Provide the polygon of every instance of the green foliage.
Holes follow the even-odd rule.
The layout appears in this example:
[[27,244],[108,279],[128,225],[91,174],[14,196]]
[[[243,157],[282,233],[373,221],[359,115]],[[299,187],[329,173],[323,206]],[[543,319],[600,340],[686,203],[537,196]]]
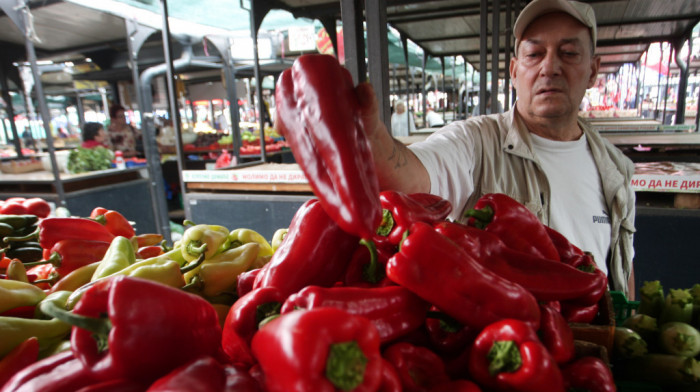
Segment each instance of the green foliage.
[[88,149],[80,147],[72,150],[69,155],[67,168],[70,173],[80,173],[92,171],[111,169],[113,154],[109,149],[99,146],[94,148]]

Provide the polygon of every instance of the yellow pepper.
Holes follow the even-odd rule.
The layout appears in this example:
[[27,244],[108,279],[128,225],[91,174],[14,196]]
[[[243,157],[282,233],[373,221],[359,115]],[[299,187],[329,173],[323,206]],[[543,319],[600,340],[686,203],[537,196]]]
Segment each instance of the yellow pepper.
[[23,262],[17,259],[13,259],[8,265],[5,272],[7,280],[11,280],[18,281],[26,283],[29,283],[27,272]]
[[229,248],[229,231],[225,226],[199,224],[187,228],[183,234],[180,243],[180,248],[183,256],[186,261],[190,262],[198,258],[200,254],[204,253],[206,259]]
[[91,280],[95,281],[99,279],[113,274],[135,263],[136,260],[135,251],[130,240],[122,236],[117,236],[112,241],[104,256],[93,275]]
[[274,232],[271,242],[271,246],[274,253],[278,249],[287,233],[288,232],[288,228],[281,228],[277,230]]
[[186,274],[185,278],[194,289],[206,297],[213,297],[226,292],[235,292],[236,285],[239,274],[246,271],[249,267],[256,259],[260,247],[258,243],[251,242],[229,250],[203,262],[198,271],[193,271],[193,274]]
[[256,243],[260,245],[260,249],[258,255],[263,257],[270,256],[274,253],[273,249],[269,242],[260,234],[252,229],[243,228],[239,228],[232,231],[231,232],[228,237],[231,243],[231,247],[235,247],[249,243]]
[[93,275],[100,263],[99,261],[82,266],[70,272],[69,274],[58,280],[56,284],[51,287],[50,292],[63,291],[61,290],[70,291],[74,291],[78,289],[82,286],[90,282]]
[[16,280],[0,279],[0,313],[19,307],[36,305],[46,297],[46,293],[41,289],[27,282]]

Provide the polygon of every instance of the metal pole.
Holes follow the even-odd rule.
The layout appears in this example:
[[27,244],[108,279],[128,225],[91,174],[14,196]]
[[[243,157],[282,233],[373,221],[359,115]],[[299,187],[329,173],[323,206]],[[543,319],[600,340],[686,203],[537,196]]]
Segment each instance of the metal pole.
[[[18,157],[22,159],[23,155],[21,149],[21,144],[19,135],[14,121],[15,115],[11,97],[9,93],[9,85],[7,81],[7,77],[4,72],[4,68],[0,67],[0,86],[2,89],[2,93],[3,99],[7,104],[6,108],[9,119],[10,126],[13,137],[13,142]],[[7,134],[7,130],[5,130],[6,136]],[[9,143],[9,137],[8,140]]]
[[81,130],[84,128],[85,122],[85,113],[82,98],[80,94],[76,92],[76,104],[77,112],[78,116],[79,126]]
[[492,0],[492,43],[491,74],[492,77],[491,82],[491,113],[498,113],[498,94],[499,90],[498,86],[499,78],[499,51],[500,45],[499,41],[500,23],[500,0]]
[[668,90],[670,78],[670,73],[671,61],[674,50],[674,49],[671,43],[669,43],[669,47],[668,68],[668,74],[666,77],[666,82],[664,92],[664,104],[663,109],[662,124],[664,124],[665,126],[666,120],[667,101],[668,97]]
[[253,40],[254,62],[254,75],[256,82],[256,94],[258,102],[259,114],[260,145],[261,149],[261,162],[267,162],[265,143],[264,114],[266,111],[262,93],[262,76],[260,68],[258,48],[257,37],[258,39],[258,27],[256,9],[254,0],[250,2],[251,8],[250,12],[251,30],[251,35]]
[[386,0],[366,0],[365,3],[367,27],[367,43],[369,63],[369,79],[373,86],[378,99],[380,119],[389,131],[391,118],[389,97],[388,58],[388,50],[387,29]]
[[485,114],[486,106],[485,98],[487,87],[487,61],[486,56],[488,43],[487,39],[488,35],[488,0],[480,0],[480,66],[479,75],[480,79],[479,104],[479,114]]
[[365,61],[364,31],[363,24],[363,2],[354,0],[341,0],[340,2],[343,31],[345,66],[350,72],[353,78],[355,84],[366,81],[367,67]]
[[512,37],[512,0],[506,0],[505,27],[505,50],[504,93],[504,111],[508,111],[510,108],[510,77],[509,66],[511,58],[511,53],[512,47],[511,43]]

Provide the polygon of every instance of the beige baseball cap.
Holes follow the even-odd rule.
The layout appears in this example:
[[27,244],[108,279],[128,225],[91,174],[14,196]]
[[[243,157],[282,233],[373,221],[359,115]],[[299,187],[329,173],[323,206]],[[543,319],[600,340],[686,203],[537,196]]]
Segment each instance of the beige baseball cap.
[[520,13],[514,24],[513,33],[515,37],[515,51],[517,56],[517,50],[522,35],[528,26],[538,17],[548,13],[557,12],[565,12],[578,20],[590,29],[593,45],[593,51],[596,47],[597,34],[596,21],[594,11],[590,5],[578,1],[560,0],[534,0],[527,5]]

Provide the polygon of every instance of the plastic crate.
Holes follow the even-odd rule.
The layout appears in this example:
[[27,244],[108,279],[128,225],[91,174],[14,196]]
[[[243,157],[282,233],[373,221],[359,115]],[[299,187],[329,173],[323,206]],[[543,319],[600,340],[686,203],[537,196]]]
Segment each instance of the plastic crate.
[[610,291],[610,293],[614,310],[615,324],[620,326],[624,321],[635,313],[639,306],[639,301],[628,301],[624,293],[617,291]]

